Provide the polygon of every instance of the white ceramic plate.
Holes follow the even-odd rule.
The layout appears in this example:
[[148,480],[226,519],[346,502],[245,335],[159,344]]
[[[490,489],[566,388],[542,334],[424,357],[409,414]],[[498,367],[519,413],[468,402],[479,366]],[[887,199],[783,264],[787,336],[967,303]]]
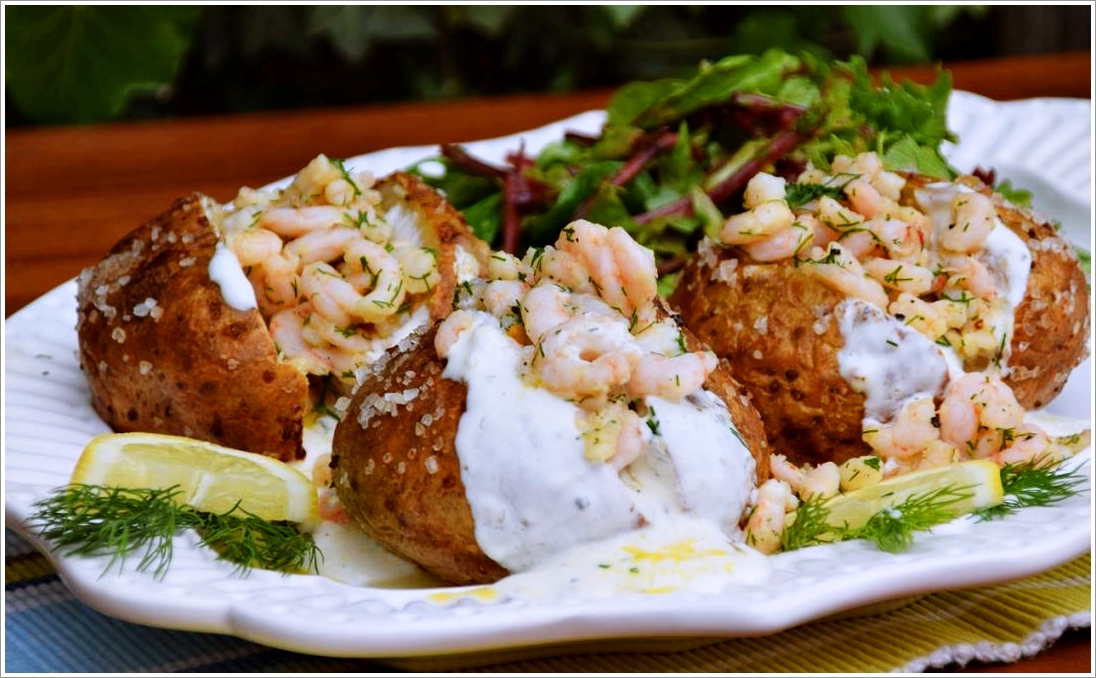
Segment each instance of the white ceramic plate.
[[[684,592],[658,595],[626,594],[537,601],[511,597],[488,601],[472,596],[449,596],[460,589],[398,589],[351,586],[318,576],[286,576],[259,570],[242,579],[186,534],[178,538],[172,566],[163,581],[129,568],[104,574],[108,560],[51,556],[64,580],[85,603],[111,616],[154,626],[230,634],[280,648],[322,655],[368,657],[396,662],[435,659],[474,663],[478,652],[564,652],[570,646],[644,639],[637,649],[655,650],[654,638],[688,643],[698,639],[768,634],[820,618],[929,592],[1008,581],[1052,568],[1089,551],[1091,538],[1090,490],[1058,506],[1026,510],[1004,520],[985,523],[962,521],[919,536],[909,551],[890,555],[858,542],[816,547],[776,556],[771,581],[761,586],[732,585],[717,595]],[[5,523],[46,549],[25,525],[35,502],[65,483],[82,448],[91,437],[108,430],[88,405],[88,394],[76,360],[74,282],[69,281],[12,316],[5,325]],[[1036,207],[1061,219],[1071,239],[1089,243],[1091,103],[1083,101],[1042,99],[1003,104],[956,91],[951,112],[952,128],[962,136],[961,144],[947,151],[961,169],[992,166],[1003,176],[1036,192]],[[523,139],[531,152],[570,129],[597,131],[603,115],[593,111],[522,135],[469,144],[477,156],[498,160]],[[1091,361],[1084,362],[1048,411],[1091,422]],[[350,159],[347,164],[371,168],[379,176],[435,153],[435,146],[391,150]],[[1074,458],[1086,478],[1091,478],[1091,449]]]

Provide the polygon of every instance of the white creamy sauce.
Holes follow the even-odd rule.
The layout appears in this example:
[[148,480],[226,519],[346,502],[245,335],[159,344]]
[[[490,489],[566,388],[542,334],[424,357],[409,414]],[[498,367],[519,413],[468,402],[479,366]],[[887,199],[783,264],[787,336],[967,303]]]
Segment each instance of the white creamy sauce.
[[344,583],[357,586],[420,588],[444,585],[413,564],[389,552],[354,525],[324,520],[311,534],[322,555],[317,565],[319,575]]
[[1013,310],[1021,304],[1025,295],[1032,263],[1031,252],[1019,236],[998,220],[988,237],[980,257],[987,266],[997,277],[1004,296]]
[[223,299],[230,306],[238,310],[244,311],[258,308],[254,290],[234,252],[222,242],[218,241],[214,254],[209,263],[209,276],[220,288]]
[[477,311],[478,323],[466,332],[450,351],[444,377],[468,384],[467,405],[459,424],[456,443],[466,495],[474,518],[477,542],[488,556],[511,571],[523,571],[563,548],[595,540],[636,526],[639,516],[631,496],[610,466],[585,460],[583,440],[576,426],[578,407],[543,390],[526,387],[518,375],[520,356],[517,344],[500,330],[493,316]]
[[845,299],[836,308],[844,343],[838,354],[839,372],[853,390],[865,396],[865,417],[882,422],[890,420],[907,400],[921,395],[934,396],[950,375],[962,370],[954,355],[874,305],[856,299]]
[[689,514],[713,520],[727,535],[739,534],[738,524],[754,486],[755,462],[744,442],[739,438],[726,406],[711,392],[699,391],[678,403],[652,396],[646,398],[647,405],[654,410],[659,430],[655,445],[665,451],[671,467],[670,479],[677,494],[678,506]]
[[[579,425],[579,407],[542,389],[530,387],[519,377],[520,348],[488,313],[476,312],[477,323],[451,347],[444,376],[468,384],[467,404],[455,438],[466,494],[475,521],[477,541],[487,555],[515,573],[494,585],[470,590],[531,597],[633,593],[709,592],[766,581],[772,571],[767,557],[743,543],[738,523],[753,491],[755,461],[736,431],[726,406],[710,392],[699,391],[679,402],[649,396],[646,401],[658,428],[646,453],[619,473],[608,463],[588,461]],[[319,574],[352,585],[416,588],[436,587],[442,584],[414,566],[384,550],[355,526],[325,520],[312,532],[323,555]],[[330,449],[335,420],[321,417],[305,429],[306,457],[296,466],[311,477]]]
[[[1032,254],[1022,239],[995,217],[994,225],[983,248],[977,255],[996,277],[999,289],[1014,310],[1023,300],[1031,268]],[[931,220],[936,230],[942,230],[952,222],[951,201],[957,193],[974,193],[972,188],[959,184],[939,182],[926,185],[916,191],[915,196],[919,207]]]
[[462,478],[476,524],[477,541],[486,554],[514,573],[540,571],[563,553],[582,562],[600,561],[613,544],[628,543],[640,525],[667,544],[680,537],[674,526],[688,524],[693,535],[697,525],[677,520],[683,516],[706,525],[701,531],[719,533],[721,543],[738,534],[737,527],[752,489],[754,460],[735,432],[725,406],[705,391],[679,403],[648,397],[648,404],[654,407],[659,431],[648,453],[621,474],[606,463],[588,461],[578,424],[578,407],[544,390],[527,386],[518,374],[520,347],[500,329],[495,317],[477,312],[477,323],[463,334],[450,351],[444,376],[468,384],[468,400],[456,438]]
[[555,555],[531,570],[505,578],[490,587],[506,595],[537,600],[556,600],[565,596],[599,597],[617,595],[623,593],[662,594],[685,590],[695,593],[715,593],[726,589],[729,585],[742,586],[763,584],[770,578],[772,568],[769,558],[754,549],[731,539],[712,521],[676,514],[647,527],[618,534],[607,539]]

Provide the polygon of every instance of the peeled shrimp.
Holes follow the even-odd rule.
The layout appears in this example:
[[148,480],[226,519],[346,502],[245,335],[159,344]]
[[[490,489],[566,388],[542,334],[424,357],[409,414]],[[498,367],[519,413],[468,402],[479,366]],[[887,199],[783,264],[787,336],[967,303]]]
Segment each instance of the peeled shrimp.
[[359,280],[370,279],[370,284],[364,289],[372,289],[368,294],[359,295],[349,307],[343,306],[351,314],[368,322],[379,320],[394,314],[399,310],[407,291],[403,283],[402,272],[399,262],[383,247],[369,240],[359,239],[347,248],[344,259],[352,273],[358,274]]
[[911,263],[878,257],[866,261],[863,265],[867,274],[888,288],[920,296],[932,290],[935,284],[936,276],[931,269]]
[[824,196],[819,199],[817,213],[822,222],[839,231],[845,231],[859,228],[865,223],[865,216],[843,205],[829,196]]
[[361,296],[358,290],[333,267],[325,262],[315,262],[305,267],[300,276],[300,291],[303,298],[308,299],[318,314],[329,319],[335,324],[346,327],[355,321],[350,311]]
[[788,484],[774,478],[770,478],[758,488],[756,503],[746,523],[746,542],[762,553],[773,554],[781,548],[781,539],[787,524],[787,511],[795,509],[796,501]]
[[569,294],[558,285],[550,284],[541,284],[529,290],[525,295],[521,303],[522,317],[526,334],[535,344],[541,342],[547,333],[569,320],[572,315],[566,307]]
[[808,274],[813,275],[843,294],[868,302],[882,309],[886,309],[889,299],[881,284],[867,275],[859,262],[846,254],[839,243],[830,243],[829,252],[826,259],[809,261],[805,269]]
[[916,226],[897,218],[877,217],[866,221],[865,226],[874,236],[891,257],[900,259],[912,257],[924,248],[924,235]]
[[528,285],[518,280],[493,280],[486,284],[483,293],[483,301],[485,309],[498,319],[511,312],[516,308],[520,309],[522,301],[530,290]]
[[965,191],[957,193],[950,203],[954,222],[937,234],[941,248],[961,253],[973,253],[982,248],[990,232],[995,226],[996,214],[992,201],[987,197],[979,193]]
[[792,256],[799,252],[806,244],[814,238],[814,232],[796,221],[790,227],[756,242],[741,247],[751,258],[761,262],[770,262],[782,260]]
[[780,454],[775,454],[770,457],[770,467],[773,478],[788,484],[791,489],[805,499],[815,496],[828,497],[836,495],[840,491],[841,481],[841,470],[834,462],[827,462],[813,467],[808,464],[801,468],[789,462],[785,456]]
[[344,221],[344,212],[337,207],[328,205],[314,205],[295,208],[285,207],[272,207],[261,213],[258,225],[280,235],[292,238],[297,238],[310,232],[329,228]]
[[434,342],[435,350],[438,356],[443,359],[447,358],[453,347],[464,333],[472,329],[477,323],[477,312],[461,309],[455,310],[440,323],[436,332]]
[[996,429],[1014,429],[1022,424],[1024,411],[1017,401],[1011,389],[997,376],[978,373],[968,373],[949,384],[939,409],[940,433],[941,438],[961,449],[965,449],[978,438],[980,427]]
[[848,197],[851,207],[858,213],[869,219],[875,217],[884,206],[884,200],[874,186],[865,179],[861,178],[852,180],[845,185],[843,190]]
[[733,215],[727,219],[720,233],[720,241],[728,245],[743,245],[755,243],[791,227],[795,220],[795,215],[783,200],[774,200],[762,203],[744,212]]
[[572,255],[588,274],[586,282],[571,286],[575,291],[592,292],[626,315],[651,302],[657,293],[657,272],[652,251],[640,245],[621,227],[606,228],[581,219],[570,223],[557,243],[558,250]]
[[634,368],[627,384],[627,392],[634,397],[653,395],[670,400],[678,400],[700,388],[709,374],[718,366],[718,359],[710,351],[700,351],[671,357],[648,353]]
[[584,397],[604,395],[615,387],[622,386],[628,382],[634,368],[644,355],[629,332],[625,323],[604,318],[577,317],[567,321],[548,334],[540,345],[542,356],[537,363],[540,378],[546,388],[561,397],[580,399]]
[[304,335],[304,327],[306,319],[311,313],[311,309],[305,305],[294,309],[283,310],[272,317],[269,324],[270,333],[280,353],[305,372],[320,375],[331,373],[334,369],[333,352],[321,349],[307,342]]
[[932,397],[921,397],[908,402],[889,423],[870,427],[864,431],[863,438],[879,456],[886,458],[907,458],[923,452],[936,440],[940,440],[940,434],[933,422],[936,416],[936,407]]
[[989,300],[995,299],[998,294],[997,283],[995,278],[984,263],[972,256],[957,257],[953,256],[945,258],[945,264],[950,275],[947,281],[948,286],[958,287],[969,291],[978,298]]
[[267,260],[281,254],[283,243],[282,238],[272,231],[259,228],[255,228],[242,231],[231,237],[231,248],[244,268],[259,265]]
[[743,203],[746,208],[753,208],[765,202],[785,200],[786,194],[786,179],[764,172],[759,172],[748,181],[744,191]]
[[329,262],[339,260],[352,244],[363,239],[361,235],[356,229],[346,228],[325,228],[325,229],[308,232],[293,240],[286,245],[284,250],[286,255],[299,260],[301,265],[305,265],[316,262]]

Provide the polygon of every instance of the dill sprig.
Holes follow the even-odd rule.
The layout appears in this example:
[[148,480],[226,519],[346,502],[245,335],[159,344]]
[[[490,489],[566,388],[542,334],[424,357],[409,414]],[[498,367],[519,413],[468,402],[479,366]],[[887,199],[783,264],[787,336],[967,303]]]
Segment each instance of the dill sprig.
[[[781,538],[782,550],[787,551],[819,544],[852,539],[866,539],[882,550],[895,553],[905,550],[912,544],[915,533],[951,521],[959,516],[956,505],[972,497],[972,486],[946,486],[927,492],[913,495],[892,507],[882,509],[870,517],[862,526],[834,525],[824,498],[813,497],[800,502]],[[1003,517],[1023,508],[1055,505],[1077,494],[1086,478],[1075,471],[1062,470],[1061,464],[1043,465],[1037,460],[1003,466],[1000,473],[1005,498],[1002,503],[970,512],[972,516],[984,521]]]
[[872,516],[862,527],[850,530],[843,530],[842,539],[863,539],[873,542],[881,550],[893,553],[904,551],[912,544],[914,533],[952,520],[958,516],[955,505],[973,496],[972,486],[953,487],[945,486],[923,494],[912,495],[893,507],[881,510]]
[[1078,486],[1084,482],[1084,477],[1076,473],[1063,470],[1060,463],[1051,465],[1041,465],[1035,460],[1007,465],[1001,468],[1001,477],[1005,500],[1000,504],[976,511],[974,515],[983,521],[997,519],[1011,514],[1022,508],[1040,506],[1053,506],[1079,493]]
[[820,495],[816,495],[801,502],[796,508],[793,519],[786,527],[781,536],[782,550],[789,551],[837,539],[828,521],[830,510],[824,505],[827,499]]
[[27,524],[41,537],[54,543],[61,555],[110,556],[108,570],[116,564],[120,567],[129,555],[142,551],[137,571],[152,571],[158,580],[165,575],[173,554],[173,538],[180,531],[193,528],[200,535],[202,545],[213,548],[221,559],[234,563],[240,575],[255,567],[290,573],[316,571],[319,552],[311,536],[300,532],[292,523],[281,521],[268,521],[236,506],[225,513],[204,512],[174,500],[181,488],[123,488],[94,485],[73,484],[59,490],[47,498],[37,502]]
[[947,486],[923,493],[912,495],[896,505],[883,509],[869,517],[862,526],[837,525],[831,519],[826,497],[815,496],[801,502],[797,507],[793,519],[781,536],[783,550],[788,551],[818,544],[855,539],[863,539],[873,542],[883,551],[898,552],[907,549],[912,542],[914,533],[954,519],[958,514],[955,505],[971,496],[970,486],[959,487]]

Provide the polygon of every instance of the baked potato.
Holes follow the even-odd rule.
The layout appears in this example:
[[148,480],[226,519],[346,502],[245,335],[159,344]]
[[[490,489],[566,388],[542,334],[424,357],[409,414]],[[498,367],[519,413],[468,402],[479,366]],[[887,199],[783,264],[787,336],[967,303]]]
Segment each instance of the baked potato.
[[553,247],[531,251],[521,262],[503,253],[493,254],[489,278],[464,286],[453,313],[418,336],[413,346],[390,350],[362,380],[333,436],[331,481],[346,513],[378,543],[441,579],[456,584],[488,583],[533,567],[557,552],[636,529],[678,512],[714,520],[727,536],[738,534],[758,482],[768,477],[768,448],[761,420],[726,365],[681,328],[656,299],[654,257],[621,230],[575,221]]
[[222,205],[199,193],[178,200],[169,210],[127,234],[100,262],[81,273],[77,282],[79,356],[95,410],[114,431],[145,431],[184,435],[291,461],[304,458],[302,435],[306,416],[350,391],[362,369],[411,331],[447,314],[459,279],[477,276],[485,265],[488,251],[441,195],[411,175],[399,172],[375,182],[367,172],[349,173],[341,163],[319,155],[284,188],[259,191],[243,188],[234,202]]
[[[744,211],[727,220],[717,238],[706,239],[681,273],[669,300],[686,326],[729,363],[761,414],[772,448],[797,464],[818,464],[877,453],[905,470],[976,456],[1001,456],[1012,440],[1041,435],[1019,423],[1023,410],[1043,407],[1060,391],[1071,370],[1086,356],[1090,325],[1088,288],[1073,247],[1047,222],[1029,210],[1017,208],[972,175],[949,182],[885,171],[872,153],[838,160],[829,174],[811,168],[793,183],[762,172],[746,189]],[[1007,424],[993,421],[980,404],[974,413],[958,407],[963,373],[975,375],[1010,414]],[[956,433],[959,410],[977,419],[965,434]],[[877,327],[875,334],[851,329]],[[975,398],[968,387],[962,397]]]

